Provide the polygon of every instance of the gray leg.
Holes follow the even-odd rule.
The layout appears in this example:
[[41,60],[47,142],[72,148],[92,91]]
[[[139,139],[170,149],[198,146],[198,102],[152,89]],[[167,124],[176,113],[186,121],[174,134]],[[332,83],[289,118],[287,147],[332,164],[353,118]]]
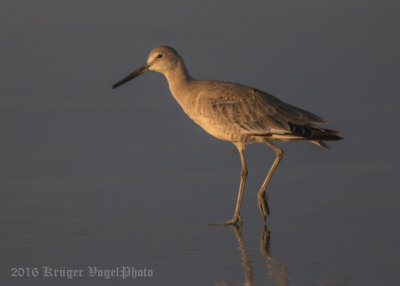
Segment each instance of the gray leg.
[[236,224],[239,220],[240,224],[242,221],[240,215],[240,210],[244,188],[248,172],[247,169],[244,154],[244,144],[240,143],[234,145],[238,148],[238,149],[240,156],[242,168],[241,169],[241,176],[237,201],[234,214],[232,219],[225,222],[219,223],[215,223],[212,225],[229,225]]
[[272,143],[268,140],[264,142],[269,146],[275,151],[276,155],[275,159],[270,169],[268,174],[261,187],[257,195],[258,200],[258,204],[260,212],[265,222],[267,214],[269,215],[269,210],[267,202],[268,197],[266,191],[267,186],[269,182],[275,171],[275,170],[283,156],[283,150],[278,147]]

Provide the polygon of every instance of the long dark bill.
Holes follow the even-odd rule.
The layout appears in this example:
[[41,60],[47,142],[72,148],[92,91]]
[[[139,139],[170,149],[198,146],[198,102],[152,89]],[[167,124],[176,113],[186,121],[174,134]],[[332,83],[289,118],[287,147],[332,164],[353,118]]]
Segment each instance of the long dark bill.
[[112,89],[114,89],[125,83],[138,76],[148,71],[149,70],[149,66],[147,63],[142,66],[127,76],[112,86]]

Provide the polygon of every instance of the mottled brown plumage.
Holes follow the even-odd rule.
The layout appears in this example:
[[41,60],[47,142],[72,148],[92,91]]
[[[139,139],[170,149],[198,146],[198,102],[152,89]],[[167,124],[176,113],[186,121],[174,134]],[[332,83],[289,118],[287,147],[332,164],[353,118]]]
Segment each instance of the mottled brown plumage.
[[326,123],[322,118],[312,113],[286,103],[267,93],[241,84],[207,80],[195,80],[190,76],[180,55],[173,48],[161,46],[154,49],[150,52],[147,63],[113,86],[115,88],[148,70],[152,70],[164,74],[167,79],[171,93],[188,116],[208,133],[219,139],[232,142],[239,150],[242,166],[241,178],[237,203],[233,218],[223,224],[234,224],[241,220],[240,215],[240,207],[247,171],[244,155],[244,146],[249,143],[260,142],[265,143],[276,152],[276,158],[265,180],[258,193],[259,208],[264,220],[269,212],[267,201],[266,188],[284,152],[270,141],[273,140],[291,141],[296,140],[308,141],[326,149],[331,149],[322,141],[329,140],[341,140],[341,132],[333,130],[320,128],[316,125]]

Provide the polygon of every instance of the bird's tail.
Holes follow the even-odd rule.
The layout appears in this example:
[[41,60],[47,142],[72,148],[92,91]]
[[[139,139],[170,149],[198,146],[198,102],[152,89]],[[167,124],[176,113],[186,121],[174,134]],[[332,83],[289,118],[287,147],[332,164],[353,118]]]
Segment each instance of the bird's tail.
[[311,134],[309,138],[305,138],[305,140],[307,140],[312,143],[317,145],[323,149],[331,151],[332,149],[325,143],[322,141],[333,141],[340,140],[344,139],[340,135],[344,134],[340,131],[328,129],[318,128],[311,128],[312,133]]
[[309,137],[309,139],[313,139],[326,141],[330,141],[341,140],[344,138],[339,135],[343,135],[343,132],[335,130],[320,128],[315,128],[311,127],[311,133]]
[[282,134],[274,134],[267,136],[272,139],[277,140],[287,141],[296,140],[308,141],[311,143],[318,145],[318,146],[327,150],[331,150],[331,148],[325,143],[322,141],[334,141],[344,139],[340,135],[344,134],[339,131],[334,130],[315,127],[307,126],[302,126],[289,123],[290,131],[286,133]]

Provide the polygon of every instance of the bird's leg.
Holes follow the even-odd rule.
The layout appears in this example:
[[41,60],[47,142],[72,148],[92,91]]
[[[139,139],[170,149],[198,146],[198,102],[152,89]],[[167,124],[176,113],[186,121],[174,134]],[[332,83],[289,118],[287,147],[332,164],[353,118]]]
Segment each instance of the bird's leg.
[[269,146],[275,151],[276,155],[275,159],[269,171],[267,176],[262,185],[257,195],[259,209],[264,221],[266,220],[266,216],[269,215],[269,209],[267,201],[268,200],[268,196],[266,192],[266,189],[269,182],[275,171],[275,170],[283,156],[283,150],[278,147],[272,143],[268,140],[264,142]]
[[244,154],[244,144],[240,143],[241,144],[235,144],[239,151],[241,162],[242,167],[241,170],[241,176],[238,194],[236,206],[234,214],[232,219],[225,222],[218,223],[214,223],[211,225],[235,225],[238,221],[241,225],[242,221],[240,215],[240,210],[243,193],[246,180],[248,172],[247,169]]

